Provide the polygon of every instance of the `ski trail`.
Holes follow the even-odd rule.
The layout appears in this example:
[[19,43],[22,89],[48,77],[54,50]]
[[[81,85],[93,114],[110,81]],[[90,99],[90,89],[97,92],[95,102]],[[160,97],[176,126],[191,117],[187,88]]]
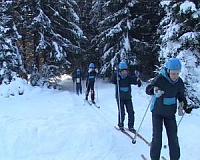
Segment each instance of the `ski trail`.
[[[0,160],[67,160],[80,160],[84,159],[93,160],[120,160],[141,159],[141,154],[144,154],[149,160],[149,147],[142,141],[138,139],[136,144],[134,146],[130,139],[115,130],[113,126],[117,125],[118,111],[115,95],[115,90],[114,85],[108,83],[98,82],[98,100],[98,104],[102,107],[99,109],[84,103],[84,94],[78,96],[77,94],[67,91],[66,88],[59,90],[54,90],[35,88],[31,90],[22,96],[6,98],[0,98],[0,107],[1,111],[0,118]],[[187,131],[188,127],[192,126],[191,132],[198,133],[199,113],[197,109],[190,115],[185,116],[179,128],[179,133],[178,131],[182,152],[181,160],[188,156],[186,150],[193,150],[196,154],[198,151],[198,147],[194,148],[193,145],[186,143],[185,138],[193,144],[199,144],[198,134],[189,137],[187,132],[182,132],[183,130]],[[135,112],[135,127],[137,130],[149,103],[150,98],[145,94],[144,87],[138,90],[137,86],[132,86],[132,99]],[[151,121],[151,113],[149,110],[141,127],[140,134],[143,136],[149,141],[151,140],[151,132],[152,128]],[[161,155],[164,155],[168,160],[169,156],[168,149],[162,149]],[[126,116],[124,124],[127,128],[127,114]],[[68,86],[72,87],[71,81],[68,81]],[[163,135],[164,144],[166,139],[165,135]],[[194,120],[191,124],[191,117]],[[1,105],[6,103],[6,106]]]
[[[73,96],[68,96],[71,94],[64,92],[60,92],[55,92],[55,98],[47,100],[45,99],[38,104],[38,106],[32,106],[36,108],[26,107],[27,110],[20,114],[13,114],[6,116],[0,118],[2,122],[0,126],[1,130],[0,143],[0,159],[11,160],[35,159],[33,155],[37,155],[44,158],[49,156],[54,157],[56,151],[58,153],[63,152],[63,147],[68,145],[69,141],[67,136],[69,131],[73,134],[73,130],[77,127],[78,122],[74,121],[70,117],[76,116],[76,114],[80,114],[81,110],[80,106],[74,104]],[[76,104],[80,104],[77,98]],[[40,113],[41,110],[46,112]],[[61,135],[58,139],[57,135]],[[73,136],[71,139],[74,140]],[[28,102],[31,103],[31,100]],[[78,133],[76,130],[76,134]],[[62,99],[59,98],[62,97]]]

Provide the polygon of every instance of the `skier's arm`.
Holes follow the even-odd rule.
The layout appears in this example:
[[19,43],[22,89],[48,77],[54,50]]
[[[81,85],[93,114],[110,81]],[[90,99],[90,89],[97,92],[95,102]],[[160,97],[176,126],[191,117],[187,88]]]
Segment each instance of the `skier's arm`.
[[97,79],[98,75],[98,69],[96,67],[94,71],[95,71],[95,79]]
[[185,106],[186,104],[187,106],[187,101],[185,95],[185,88],[183,82],[181,88],[180,86],[180,91],[178,93],[177,97],[179,102],[183,102]]
[[137,83],[138,87],[141,87],[142,83],[140,79],[138,77],[137,79]]
[[89,79],[89,72],[86,72],[86,87],[88,87]]
[[142,84],[141,81],[138,77],[134,76],[129,75],[131,76],[130,77],[131,84],[138,85],[139,88]]
[[185,87],[183,82],[181,78],[182,83],[181,84],[180,91],[178,93],[178,97],[179,103],[183,102],[183,108],[187,114],[190,114],[192,110],[192,107],[191,106],[187,104],[187,100],[185,94]]
[[74,83],[76,78],[75,70],[72,74],[72,79]]
[[96,74],[98,74],[98,69],[96,67],[95,70]]
[[153,84],[149,84],[146,88],[146,94],[151,95],[155,94],[154,93],[154,85]]
[[113,73],[111,77],[110,82],[114,84],[117,84],[117,73]]
[[155,77],[152,81],[146,88],[146,94],[150,95],[154,95],[154,87],[158,87],[159,90],[158,84],[157,86],[158,82],[158,80],[160,76],[156,76],[158,77]]

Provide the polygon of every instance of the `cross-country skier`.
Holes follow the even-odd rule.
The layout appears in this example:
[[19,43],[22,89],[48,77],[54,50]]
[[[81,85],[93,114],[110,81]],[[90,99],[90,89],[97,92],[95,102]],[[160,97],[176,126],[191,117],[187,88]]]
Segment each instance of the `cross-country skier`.
[[166,66],[162,69],[160,74],[156,77],[153,80],[146,88],[146,93],[153,96],[151,107],[152,117],[153,131],[151,147],[150,152],[151,160],[160,160],[160,153],[162,145],[162,136],[163,124],[165,125],[168,141],[169,148],[170,160],[179,160],[180,156],[180,149],[177,134],[177,126],[175,116],[177,109],[177,99],[180,103],[184,103],[183,108],[188,115],[192,110],[192,108],[188,107],[186,98],[184,94],[185,90],[184,84],[182,80],[179,76],[181,69],[181,64],[178,58],[171,58],[166,64]]
[[91,89],[91,99],[92,103],[95,103],[95,96],[94,85],[96,77],[98,72],[97,67],[96,69],[94,63],[90,63],[89,66],[89,67],[86,78],[86,95],[85,99],[88,100],[88,96]]
[[73,73],[72,75],[73,83],[76,83],[76,92],[79,96],[79,93],[82,94],[82,76],[81,69],[79,68],[77,68]]
[[132,101],[131,90],[131,84],[138,85],[139,88],[141,85],[141,81],[135,77],[128,74],[128,66],[125,61],[121,61],[119,64],[117,72],[113,73],[111,80],[112,83],[116,85],[116,97],[118,108],[118,125],[121,130],[124,130],[125,109],[126,106],[126,110],[128,113],[128,126],[129,130],[133,132],[135,131],[134,126],[134,113]]

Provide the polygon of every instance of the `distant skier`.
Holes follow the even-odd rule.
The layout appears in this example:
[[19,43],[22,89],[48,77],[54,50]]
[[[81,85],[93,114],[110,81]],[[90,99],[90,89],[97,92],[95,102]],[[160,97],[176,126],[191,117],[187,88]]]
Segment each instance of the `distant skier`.
[[184,108],[185,112],[189,114],[193,110],[187,105],[187,101],[184,92],[185,88],[182,80],[179,76],[181,69],[181,64],[178,58],[171,58],[166,64],[166,66],[162,69],[160,74],[156,77],[154,79],[146,88],[146,93],[153,96],[151,107],[152,116],[153,132],[150,154],[152,160],[160,160],[160,153],[162,145],[162,136],[163,124],[165,125],[166,131],[168,138],[168,142],[170,154],[170,160],[179,160],[180,156],[180,149],[177,134],[177,126],[176,121],[175,114],[177,110],[177,99],[182,105],[180,109]]
[[140,72],[137,70],[136,69],[134,73],[136,78],[139,78],[140,76]]
[[79,94],[77,95],[82,94],[82,75],[81,70],[82,69],[78,68],[73,72],[72,76],[73,82],[74,83],[76,84],[76,93]]
[[118,108],[118,125],[121,130],[124,130],[125,111],[125,106],[128,113],[128,126],[129,130],[133,132],[135,131],[134,126],[134,113],[132,101],[131,90],[131,84],[138,85],[139,88],[141,86],[141,82],[139,78],[137,81],[137,77],[134,76],[134,77],[128,74],[128,66],[125,61],[121,61],[119,64],[117,72],[113,73],[111,80],[112,83],[116,85],[116,97]]
[[90,63],[89,66],[89,67],[86,77],[86,95],[85,99],[88,100],[88,96],[91,89],[91,99],[92,103],[95,103],[95,96],[94,85],[96,77],[98,72],[97,67],[95,70],[95,66],[94,63]]

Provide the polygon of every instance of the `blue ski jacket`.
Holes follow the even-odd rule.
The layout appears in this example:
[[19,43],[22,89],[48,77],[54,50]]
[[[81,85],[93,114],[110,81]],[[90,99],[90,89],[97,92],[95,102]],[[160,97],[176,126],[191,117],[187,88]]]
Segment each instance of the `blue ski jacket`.
[[[184,84],[181,78],[180,77],[174,82],[170,79],[166,68],[163,68],[158,76],[154,78],[152,82],[146,87],[146,93],[149,95],[153,95],[153,97],[151,105],[151,112],[162,116],[170,116],[175,115],[175,114],[177,110],[177,99],[179,102],[183,101],[185,105],[187,102],[186,98],[184,94],[185,90]],[[161,90],[165,93],[158,98],[154,95],[154,87],[158,87]]]
[[86,86],[91,85],[95,83],[96,75],[97,77],[97,72],[94,70],[90,71],[92,72],[87,72],[86,81]]
[[122,100],[126,100],[131,99],[132,95],[131,97],[131,84],[138,85],[139,88],[141,85],[141,81],[136,79],[138,78],[136,77],[132,77],[132,76],[128,74],[126,78],[122,78],[119,74],[118,76],[117,73],[113,73],[111,79],[111,83],[115,84],[116,88],[115,89],[115,95],[117,100],[118,98],[118,84],[117,75],[119,78],[119,87],[120,99]]

